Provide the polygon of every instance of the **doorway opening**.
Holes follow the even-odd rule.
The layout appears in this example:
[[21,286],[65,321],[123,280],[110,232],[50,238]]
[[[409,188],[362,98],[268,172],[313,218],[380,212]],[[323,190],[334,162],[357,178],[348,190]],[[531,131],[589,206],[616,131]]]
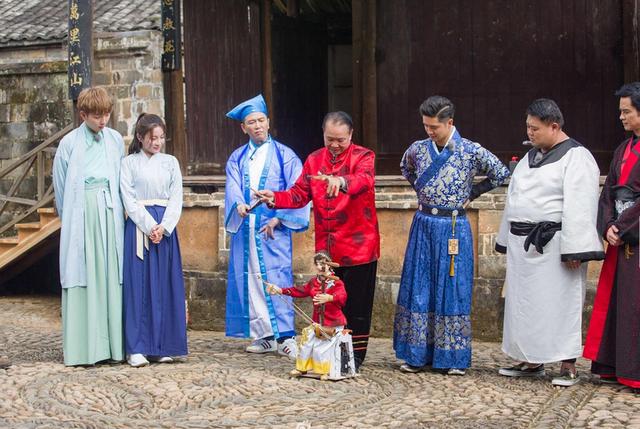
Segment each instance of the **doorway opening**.
[[271,36],[272,88],[272,131],[275,138],[295,150],[303,161],[309,153],[323,146],[321,123],[326,112],[340,110],[352,114],[353,100],[353,74],[351,1],[308,1],[300,1],[298,10],[288,13],[282,2],[274,2],[272,8]]

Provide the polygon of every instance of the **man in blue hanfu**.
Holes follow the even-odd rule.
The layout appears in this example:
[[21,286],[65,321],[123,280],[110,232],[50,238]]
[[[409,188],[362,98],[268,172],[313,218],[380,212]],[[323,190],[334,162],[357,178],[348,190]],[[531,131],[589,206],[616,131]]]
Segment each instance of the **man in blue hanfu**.
[[[402,372],[416,373],[428,366],[443,371],[450,375],[464,375],[471,362],[471,323],[470,316],[474,268],[472,234],[464,209],[470,201],[504,182],[509,175],[508,169],[490,152],[477,143],[461,137],[453,123],[455,108],[451,101],[441,96],[431,96],[419,106],[424,128],[429,138],[413,143],[404,154],[401,163],[402,174],[411,183],[417,194],[419,207],[414,217],[406,250],[397,303],[394,327],[394,347],[397,357],[407,362],[400,367]],[[487,176],[484,180],[474,184],[474,177],[479,173]]]
[[292,261],[292,233],[307,230],[309,218],[309,206],[299,209],[270,209],[255,197],[255,191],[266,189],[286,190],[294,184],[302,169],[302,162],[291,149],[273,139],[269,133],[269,121],[266,103],[261,94],[240,104],[227,113],[227,117],[239,121],[242,131],[249,136],[249,141],[231,154],[226,166],[225,209],[225,229],[231,236],[226,303],[226,336],[254,339],[245,351],[252,353],[264,353],[275,352],[293,359],[297,356],[294,325],[294,313],[290,297],[273,297],[266,292],[263,280],[275,284],[293,284]]

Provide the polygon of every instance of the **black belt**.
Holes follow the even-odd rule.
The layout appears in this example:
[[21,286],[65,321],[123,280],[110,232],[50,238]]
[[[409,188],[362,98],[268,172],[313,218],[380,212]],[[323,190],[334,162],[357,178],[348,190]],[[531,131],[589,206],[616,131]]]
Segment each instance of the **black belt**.
[[420,204],[418,207],[418,210],[425,214],[435,216],[444,217],[461,216],[465,216],[465,209],[461,208],[453,209],[446,209],[429,206]]
[[534,223],[516,222],[511,222],[510,231],[513,235],[520,236],[526,236],[524,247],[525,251],[528,251],[531,244],[533,244],[538,252],[538,253],[543,254],[543,248],[554,236],[556,232],[561,230],[562,224],[558,222],[543,221],[545,222]]

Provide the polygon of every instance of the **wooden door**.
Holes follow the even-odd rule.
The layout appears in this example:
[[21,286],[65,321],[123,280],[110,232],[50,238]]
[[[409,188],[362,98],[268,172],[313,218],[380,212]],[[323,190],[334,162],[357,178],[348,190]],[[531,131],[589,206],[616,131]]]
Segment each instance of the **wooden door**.
[[456,123],[462,135],[483,145],[506,161],[513,155],[521,156],[527,151],[521,144],[525,138],[525,108],[536,98],[545,97],[555,99],[564,113],[567,133],[581,142],[593,152],[604,172],[608,168],[612,150],[624,136],[617,117],[617,100],[612,94],[623,82],[622,1],[576,0],[482,0],[441,1],[437,0],[379,0],[377,16],[377,88],[379,173],[398,174],[401,155],[413,141],[425,138],[418,107],[428,95],[438,94],[450,98],[456,106]]
[[304,162],[307,155],[323,145],[321,123],[327,108],[328,74],[328,56],[327,27],[324,22],[310,22],[300,18],[291,18],[281,15],[274,15],[272,28],[273,90],[273,134],[278,140],[292,148]]
[[256,1],[244,0],[185,0],[184,5],[184,27],[187,141],[189,148],[189,174],[196,175],[224,174],[226,160],[234,149],[247,142],[237,122],[227,118],[224,114],[238,103],[259,94],[262,88],[262,54],[261,49],[260,6]]

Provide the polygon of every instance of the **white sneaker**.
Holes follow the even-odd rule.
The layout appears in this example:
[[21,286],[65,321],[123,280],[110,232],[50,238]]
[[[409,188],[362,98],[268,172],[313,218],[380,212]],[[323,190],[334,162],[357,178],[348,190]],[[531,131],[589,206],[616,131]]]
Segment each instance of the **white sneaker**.
[[174,361],[172,357],[166,356],[150,356],[149,355],[148,360],[152,362],[163,363],[171,363]]
[[252,342],[247,348],[246,346],[246,352],[251,353],[259,353],[257,354],[273,352],[277,350],[276,342],[275,340],[257,339]]
[[292,360],[296,360],[298,352],[298,347],[295,338],[289,338],[278,344],[278,355],[285,356]]
[[149,364],[149,362],[145,357],[143,354],[134,354],[128,355],[127,360],[128,363],[133,367],[141,367],[145,366]]

